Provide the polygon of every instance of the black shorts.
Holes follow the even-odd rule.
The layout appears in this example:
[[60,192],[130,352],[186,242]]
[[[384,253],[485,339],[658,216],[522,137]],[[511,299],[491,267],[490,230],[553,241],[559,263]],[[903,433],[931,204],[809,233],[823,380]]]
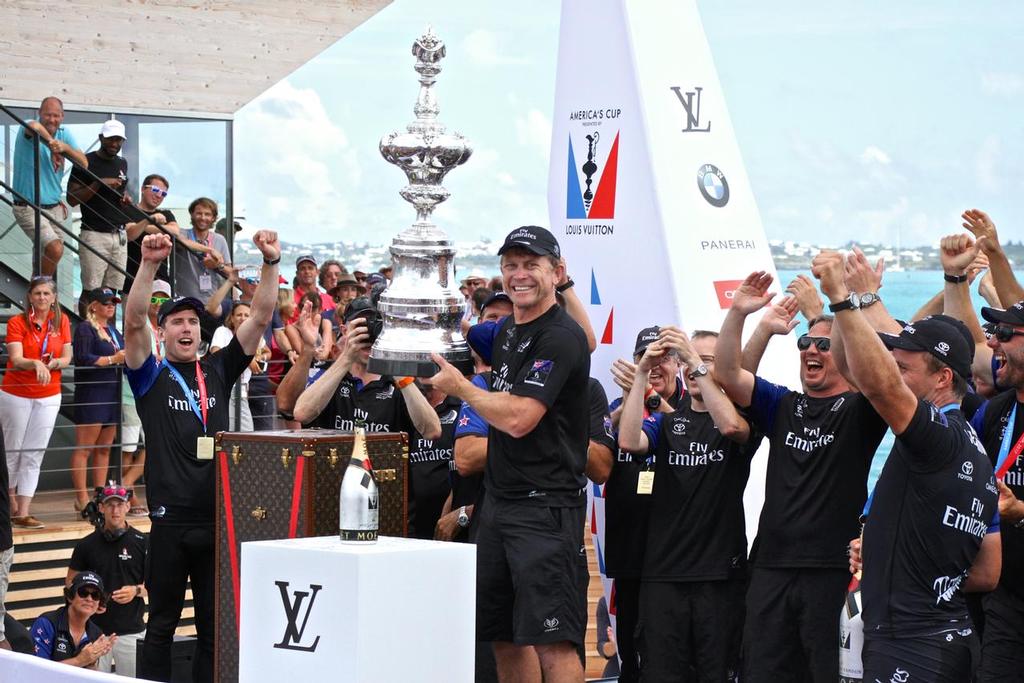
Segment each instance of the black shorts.
[[978,673],[978,680],[982,683],[1024,681],[1024,599],[1001,585],[983,597],[983,603],[986,625],[982,637],[982,649],[981,666]]
[[478,640],[512,642],[519,645],[545,644],[566,641],[578,645],[584,641],[587,619],[587,575],[589,571],[583,540],[586,507],[552,507],[488,497],[482,511],[477,538],[477,628]]
[[865,633],[862,659],[864,667],[863,681],[906,681],[910,683],[921,681],[940,683],[962,683],[970,681],[979,658],[980,646],[977,637],[972,628],[968,627],[963,629],[925,636],[906,638],[894,638]]
[[743,683],[814,680],[819,681],[837,681],[839,677],[839,616],[846,597],[850,576],[847,569],[790,568],[782,569],[756,567],[752,570],[746,601],[743,649]]
[[717,682],[733,680],[737,673],[743,620],[745,579],[701,582],[643,582],[640,596],[641,618],[639,629],[640,679],[643,683],[665,683],[690,681]]

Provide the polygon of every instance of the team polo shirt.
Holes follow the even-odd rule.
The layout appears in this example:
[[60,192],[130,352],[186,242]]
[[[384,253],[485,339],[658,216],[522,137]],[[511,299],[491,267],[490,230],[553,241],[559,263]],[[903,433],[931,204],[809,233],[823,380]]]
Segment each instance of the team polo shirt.
[[756,427],[768,436],[770,445],[766,476],[765,500],[760,518],[757,538],[751,554],[755,566],[781,568],[844,568],[848,566],[847,548],[850,540],[859,534],[859,519],[866,497],[866,483],[872,458],[888,427],[867,399],[857,392],[846,392],[830,397],[814,398],[757,377],[748,414]]
[[[450,465],[450,478],[452,490],[452,509],[467,505],[472,505],[477,502],[483,482],[483,473],[466,476],[460,475],[455,467],[454,455]],[[465,436],[488,437],[489,425],[469,403],[463,401],[457,418],[454,436],[456,441]],[[490,382],[490,371],[474,375],[471,379],[471,383],[484,390],[489,390]]]
[[[137,410],[147,437],[147,455],[144,473],[147,485],[147,500],[154,523],[185,525],[214,523],[215,473],[214,460],[201,460],[196,457],[197,439],[204,434],[213,438],[219,431],[229,431],[229,400],[232,387],[251,361],[253,356],[244,352],[236,335],[224,349],[206,355],[199,361],[207,391],[207,425],[205,432],[199,418],[194,412],[181,387],[163,364],[158,363],[151,354],[138,369],[127,369],[126,373],[136,400]],[[199,396],[195,362],[169,362],[181,374],[198,406]]]
[[[648,530],[651,500],[651,495],[636,494],[641,471],[654,469],[657,457],[653,452],[645,456],[631,454],[617,446],[617,432],[612,431],[616,439],[615,460],[609,477],[602,490],[605,501],[605,565],[607,577],[622,579],[639,579],[642,573]],[[681,380],[677,376],[675,392],[667,401],[675,409],[680,403],[683,396]],[[609,411],[614,411],[622,405],[622,398],[616,398],[609,406]],[[644,419],[650,415],[644,408]]]
[[[1012,389],[998,395],[978,409],[971,422],[981,439],[993,467],[998,467],[1002,440],[1014,405],[1017,409],[1009,441],[1007,455],[1024,432],[1024,405],[1016,401],[1016,392]],[[1024,600],[1024,530],[1011,523],[1001,524],[1002,566],[999,585]],[[1024,456],[1018,456],[1005,473],[1003,482],[1018,499],[1024,499]]]
[[[32,147],[31,132],[27,138],[22,129],[16,135],[14,158],[13,185],[15,191],[32,201],[35,197],[34,175],[35,171],[35,158]],[[41,138],[38,144],[40,164],[40,197],[36,203],[43,205],[55,204],[61,201],[63,172],[68,162],[61,156],[61,165],[58,170],[54,170],[51,150]],[[77,150],[78,145],[71,131],[61,125],[52,137]]]
[[904,432],[898,435],[875,488],[863,538],[862,556],[864,569],[861,584],[865,632],[901,637],[927,635],[970,624],[962,586],[987,531],[998,530],[998,496],[991,464],[976,434],[958,409],[944,412],[929,402],[919,400],[914,416]]
[[395,387],[393,377],[383,376],[366,383],[349,372],[340,382],[331,399],[319,416],[307,426],[317,426],[322,428],[346,431],[354,431],[357,421],[363,421],[365,432],[405,432],[411,435],[415,430],[400,390]]
[[[6,343],[21,342],[23,357],[29,359],[41,359],[44,344],[48,354],[55,358],[62,358],[64,346],[71,344],[70,322],[67,316],[61,315],[59,325],[54,324],[55,315],[52,309],[48,316],[46,325],[41,326],[33,320],[30,324],[22,314],[8,319]],[[17,370],[13,368],[13,362],[8,357],[7,368],[3,378],[2,389],[7,393],[24,398],[36,399],[59,395],[61,391],[61,370],[50,371],[50,381],[46,384],[39,384],[34,370]]]
[[[99,575],[108,591],[112,592],[126,586],[140,585],[144,583],[147,551],[147,536],[138,530],[129,527],[119,538],[111,538],[101,530],[96,530],[81,540],[75,545],[68,568],[79,572],[91,570]],[[104,634],[131,634],[140,632],[146,628],[144,619],[145,601],[139,596],[122,605],[111,599],[107,601],[105,611],[92,616],[91,621],[100,627]]]
[[748,440],[741,445],[721,434],[709,412],[695,412],[689,397],[671,414],[657,413],[644,419],[643,430],[649,441],[649,452],[657,455],[642,579],[646,581],[703,581],[742,578],[747,561],[743,495],[750,469],[750,464],[762,437],[752,428]]
[[91,642],[95,642],[102,634],[100,628],[93,622],[92,618],[86,621],[85,630],[80,641],[76,643],[71,635],[67,612],[69,608],[65,606],[56,610],[44,613],[36,619],[32,626],[31,633],[34,645],[35,655],[44,659],[58,662],[70,659],[76,656],[84,646]]
[[587,503],[583,493],[586,483],[585,471],[588,443],[589,419],[586,397],[590,368],[590,354],[581,326],[556,304],[531,322],[516,324],[512,315],[505,319],[495,338],[492,359],[491,390],[536,399],[545,405],[546,411],[532,431],[519,439],[492,427],[489,432],[485,484],[489,496],[553,506],[581,506]]

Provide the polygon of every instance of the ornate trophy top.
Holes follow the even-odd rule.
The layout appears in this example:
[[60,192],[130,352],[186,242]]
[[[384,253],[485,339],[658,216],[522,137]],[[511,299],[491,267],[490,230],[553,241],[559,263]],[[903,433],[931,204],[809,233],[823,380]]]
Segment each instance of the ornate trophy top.
[[409,183],[399,194],[416,208],[417,218],[411,229],[399,235],[421,239],[445,239],[430,219],[435,206],[449,197],[450,193],[441,184],[445,176],[450,170],[466,161],[472,153],[472,148],[461,134],[447,132],[446,127],[438,120],[439,108],[433,88],[442,67],[440,63],[446,54],[445,45],[428,26],[425,33],[414,42],[411,52],[416,59],[414,67],[419,76],[420,88],[414,108],[416,119],[407,125],[405,132],[392,132],[381,139],[379,147],[382,155],[387,161],[400,167],[407,177]]

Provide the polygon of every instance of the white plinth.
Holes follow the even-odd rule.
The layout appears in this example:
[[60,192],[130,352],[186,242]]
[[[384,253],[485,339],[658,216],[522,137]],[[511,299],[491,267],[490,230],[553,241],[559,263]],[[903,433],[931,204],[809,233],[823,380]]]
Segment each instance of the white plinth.
[[384,537],[371,546],[344,545],[335,537],[242,543],[239,680],[252,683],[326,679],[336,683],[471,682],[474,676],[475,604],[475,545]]

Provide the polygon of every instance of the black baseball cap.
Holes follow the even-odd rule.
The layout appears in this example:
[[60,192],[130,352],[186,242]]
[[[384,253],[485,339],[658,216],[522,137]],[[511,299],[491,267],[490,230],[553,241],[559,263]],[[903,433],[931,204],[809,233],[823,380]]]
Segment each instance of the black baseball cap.
[[121,299],[114,290],[107,288],[98,288],[85,291],[83,295],[86,302],[90,303],[94,302],[109,303],[120,303]]
[[987,321],[993,323],[1003,323],[1020,326],[1024,326],[1024,301],[1020,301],[1005,309],[983,307],[981,310],[982,317]]
[[512,305],[512,300],[508,294],[502,291],[498,291],[493,293],[485,300],[480,309],[481,316],[488,306],[498,302],[506,302]]
[[634,354],[634,358],[644,353],[649,345],[658,339],[660,331],[660,326],[653,326],[641,330],[636,339]]
[[377,310],[374,306],[371,299],[365,296],[360,296],[351,301],[344,310],[342,317],[342,322],[346,324],[356,317],[370,318],[378,314]]
[[537,255],[550,256],[561,258],[559,244],[551,232],[544,228],[537,226],[523,226],[514,230],[507,235],[503,244],[498,252],[499,256],[511,248],[521,248]]
[[95,572],[90,570],[86,570],[75,575],[70,584],[70,588],[74,593],[80,588],[84,586],[91,586],[96,588],[101,594],[105,594],[102,578]]
[[955,372],[965,379],[971,379],[971,367],[974,356],[974,347],[970,333],[961,321],[945,315],[934,315],[905,325],[899,334],[879,333],[880,337],[888,348],[917,352],[927,352],[950,367]]
[[193,297],[179,296],[168,300],[162,304],[158,311],[157,320],[157,325],[162,325],[165,319],[170,315],[184,309],[192,309],[200,316],[205,309],[205,306],[200,300]]

